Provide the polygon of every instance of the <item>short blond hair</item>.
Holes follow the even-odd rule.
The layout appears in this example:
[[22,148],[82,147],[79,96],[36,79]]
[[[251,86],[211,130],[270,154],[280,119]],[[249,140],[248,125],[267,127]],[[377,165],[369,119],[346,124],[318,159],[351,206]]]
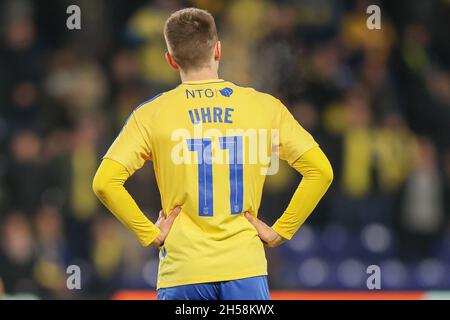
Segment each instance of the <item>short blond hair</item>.
[[212,56],[214,47],[218,40],[216,25],[213,16],[205,10],[194,8],[187,8],[174,12],[167,20],[164,29],[164,35],[171,54],[177,64],[184,70],[195,69],[199,69],[207,65]]

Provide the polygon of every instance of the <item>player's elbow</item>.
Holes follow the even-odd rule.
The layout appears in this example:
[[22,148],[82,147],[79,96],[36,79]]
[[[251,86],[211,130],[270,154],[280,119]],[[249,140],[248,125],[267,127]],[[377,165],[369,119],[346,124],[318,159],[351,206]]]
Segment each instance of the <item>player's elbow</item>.
[[333,181],[334,177],[334,173],[331,165],[328,160],[327,162],[326,160],[326,165],[322,166],[320,173],[321,179],[326,186],[329,187]]
[[106,197],[108,189],[108,184],[106,179],[104,178],[99,170],[94,177],[93,181],[92,182],[92,189],[94,193],[99,199],[103,199]]

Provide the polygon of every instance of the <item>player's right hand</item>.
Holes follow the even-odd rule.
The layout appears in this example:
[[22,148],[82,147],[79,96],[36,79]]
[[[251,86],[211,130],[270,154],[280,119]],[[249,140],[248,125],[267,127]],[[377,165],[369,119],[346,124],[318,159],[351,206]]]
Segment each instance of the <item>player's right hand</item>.
[[178,206],[173,209],[168,217],[166,216],[162,210],[160,210],[159,214],[159,218],[155,224],[160,230],[160,232],[157,238],[153,241],[152,245],[159,247],[163,245],[166,238],[168,234],[169,233],[174,221],[180,212],[182,207]]

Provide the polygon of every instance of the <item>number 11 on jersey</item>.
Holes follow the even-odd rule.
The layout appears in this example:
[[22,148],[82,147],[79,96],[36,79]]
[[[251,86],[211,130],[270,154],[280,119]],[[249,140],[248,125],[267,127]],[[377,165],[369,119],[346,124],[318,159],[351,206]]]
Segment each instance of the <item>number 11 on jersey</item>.
[[[204,138],[202,139],[187,139],[187,142],[189,151],[197,152],[198,166],[199,216],[213,216],[213,184],[212,161],[212,149],[211,151],[212,142],[211,138]],[[229,160],[229,164],[230,202],[231,214],[238,214],[242,212],[243,206],[243,141],[242,136],[228,136],[219,138],[220,149],[228,150]]]

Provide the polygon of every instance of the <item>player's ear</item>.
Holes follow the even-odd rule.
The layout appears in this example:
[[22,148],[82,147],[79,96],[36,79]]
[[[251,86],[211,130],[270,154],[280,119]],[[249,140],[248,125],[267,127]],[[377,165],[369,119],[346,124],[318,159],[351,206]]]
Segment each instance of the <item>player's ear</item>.
[[180,70],[179,69],[179,66],[175,61],[169,52],[166,52],[165,56],[166,60],[171,68],[176,71]]
[[215,61],[219,61],[221,58],[221,42],[219,41],[218,40],[215,46],[214,53],[214,59]]

